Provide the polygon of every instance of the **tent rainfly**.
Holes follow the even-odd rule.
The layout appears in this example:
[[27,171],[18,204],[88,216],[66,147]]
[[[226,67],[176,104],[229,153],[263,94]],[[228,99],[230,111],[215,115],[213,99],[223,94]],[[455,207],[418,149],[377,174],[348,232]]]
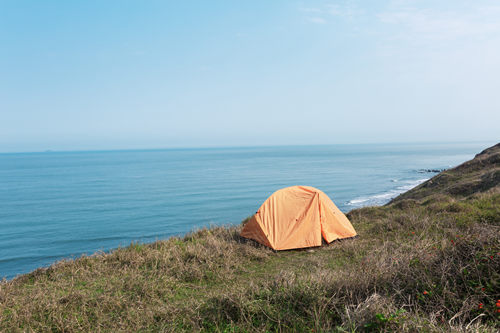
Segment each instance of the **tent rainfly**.
[[269,197],[243,227],[241,237],[252,239],[275,250],[282,250],[321,246],[322,238],[328,243],[338,239],[348,238],[356,236],[357,234],[347,217],[341,212],[327,195],[318,189],[308,186],[294,186],[278,190]]

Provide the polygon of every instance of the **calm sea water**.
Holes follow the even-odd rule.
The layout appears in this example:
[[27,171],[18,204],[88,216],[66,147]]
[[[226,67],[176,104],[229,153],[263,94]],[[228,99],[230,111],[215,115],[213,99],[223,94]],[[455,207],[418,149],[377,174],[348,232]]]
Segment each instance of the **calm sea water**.
[[493,143],[431,144],[353,145],[163,150],[0,154],[0,277],[10,278],[63,258],[67,258],[128,245],[132,241],[148,242],[186,233],[192,229],[213,224],[236,224],[256,211],[264,200],[277,189],[293,185],[310,185],[325,191],[344,212],[365,205],[380,205],[434,175],[420,170],[447,168],[459,164]]

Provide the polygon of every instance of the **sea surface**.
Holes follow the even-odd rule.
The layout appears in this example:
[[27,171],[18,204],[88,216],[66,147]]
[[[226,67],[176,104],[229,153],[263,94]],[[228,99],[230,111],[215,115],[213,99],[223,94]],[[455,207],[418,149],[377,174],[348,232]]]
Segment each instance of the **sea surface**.
[[293,185],[309,185],[324,190],[343,212],[363,206],[385,204],[392,198],[437,174],[426,170],[449,168],[460,164],[494,143],[490,143],[347,145],[155,150],[24,153],[0,154],[0,276],[8,279],[65,258],[71,258],[128,245],[133,241],[148,242],[184,234],[194,229],[215,224],[237,224],[257,211],[262,202],[277,189]]

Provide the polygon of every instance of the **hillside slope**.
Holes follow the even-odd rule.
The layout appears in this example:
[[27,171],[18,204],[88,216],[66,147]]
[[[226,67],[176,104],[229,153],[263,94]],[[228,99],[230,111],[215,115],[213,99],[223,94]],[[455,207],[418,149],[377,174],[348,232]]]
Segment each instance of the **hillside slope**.
[[500,300],[500,197],[497,184],[498,145],[478,155],[474,160],[433,178],[432,182],[394,200],[390,205],[353,210],[347,215],[360,236],[314,249],[276,252],[238,236],[242,226],[199,230],[182,238],[174,238],[149,244],[132,244],[108,254],[97,254],[63,262],[0,283],[0,332],[140,332],[189,331],[242,332],[312,331],[344,332],[363,331],[431,332],[470,331],[499,332]]
[[402,200],[411,199],[422,201],[430,199],[439,195],[449,195],[461,198],[488,191],[498,191],[500,188],[500,142],[476,155],[475,158],[460,165],[452,169],[446,170],[440,173],[429,180],[393,199],[391,203],[397,202]]

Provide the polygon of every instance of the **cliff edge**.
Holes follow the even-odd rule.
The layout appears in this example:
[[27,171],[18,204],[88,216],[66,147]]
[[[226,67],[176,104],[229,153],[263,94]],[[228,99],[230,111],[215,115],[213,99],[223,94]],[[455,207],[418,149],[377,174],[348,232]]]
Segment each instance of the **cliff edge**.
[[463,163],[456,167],[442,172],[425,182],[393,199],[388,205],[404,200],[412,199],[420,202],[445,195],[460,199],[487,192],[500,192],[500,142],[476,155],[473,159]]

